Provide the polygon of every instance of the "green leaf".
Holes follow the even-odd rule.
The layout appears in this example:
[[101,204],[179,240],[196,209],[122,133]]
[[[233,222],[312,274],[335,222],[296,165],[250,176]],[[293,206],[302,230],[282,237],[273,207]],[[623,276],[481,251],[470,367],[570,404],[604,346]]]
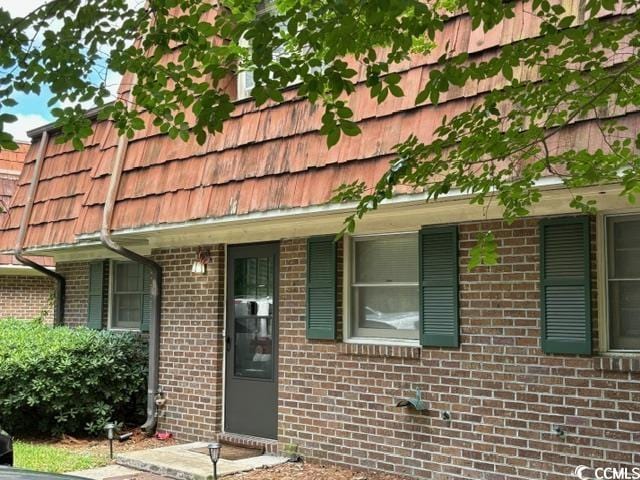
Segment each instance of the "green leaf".
[[340,129],[341,127],[342,132],[349,136],[356,136],[360,134],[361,130],[357,124],[353,122],[345,120],[342,120],[340,124]]
[[328,148],[330,148],[337,144],[340,138],[340,129],[338,128],[331,128],[327,134],[327,140],[326,140]]
[[72,144],[75,150],[79,151],[83,151],[84,149],[84,145],[81,139],[76,137],[75,136],[72,140]]
[[476,243],[470,250],[470,257],[468,265],[468,270],[471,271],[482,265],[489,266],[496,265],[498,260],[497,243],[493,232],[490,231],[479,234]]

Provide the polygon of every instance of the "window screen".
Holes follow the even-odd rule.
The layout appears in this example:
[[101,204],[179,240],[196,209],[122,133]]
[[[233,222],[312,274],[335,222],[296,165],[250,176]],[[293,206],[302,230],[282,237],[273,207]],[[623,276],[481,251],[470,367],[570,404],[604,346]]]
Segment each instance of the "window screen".
[[131,262],[114,262],[111,321],[111,328],[118,328],[137,329],[141,326],[143,310],[143,281],[144,267],[139,264]]
[[616,350],[640,350],[640,215],[626,215],[626,216],[607,217],[607,287],[610,348]]
[[364,337],[411,339],[418,339],[419,322],[418,273],[418,235],[414,233],[354,238],[352,243],[351,302],[352,331],[355,336]]

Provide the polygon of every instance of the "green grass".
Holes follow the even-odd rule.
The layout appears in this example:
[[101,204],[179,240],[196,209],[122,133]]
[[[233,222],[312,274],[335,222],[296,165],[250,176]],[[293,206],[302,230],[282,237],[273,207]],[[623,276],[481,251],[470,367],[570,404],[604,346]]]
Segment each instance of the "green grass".
[[36,444],[17,440],[14,444],[14,462],[16,467],[33,470],[55,473],[59,473],[93,468],[106,465],[110,462],[107,457],[98,455],[78,452],[50,445]]

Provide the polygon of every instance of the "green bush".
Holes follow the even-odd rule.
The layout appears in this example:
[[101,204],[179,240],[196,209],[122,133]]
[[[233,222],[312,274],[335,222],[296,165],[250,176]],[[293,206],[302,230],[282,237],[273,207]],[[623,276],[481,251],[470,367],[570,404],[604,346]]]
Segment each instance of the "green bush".
[[102,433],[103,426],[109,420],[131,422],[139,422],[144,414],[147,367],[147,348],[145,340],[137,333],[89,330],[85,328],[49,327],[35,321],[10,320],[0,320],[0,425],[13,434],[27,435],[74,434],[88,433],[94,435]]

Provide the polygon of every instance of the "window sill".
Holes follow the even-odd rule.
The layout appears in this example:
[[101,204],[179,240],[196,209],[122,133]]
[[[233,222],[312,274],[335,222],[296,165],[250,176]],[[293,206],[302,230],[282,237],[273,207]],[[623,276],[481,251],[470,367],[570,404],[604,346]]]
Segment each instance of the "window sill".
[[353,339],[353,338],[337,345],[338,353],[346,355],[373,357],[413,359],[418,360],[421,356],[421,346],[416,342],[410,342],[394,341],[382,339]]
[[598,357],[594,357],[594,367],[596,370],[622,372],[640,372],[640,353],[615,353],[606,353]]

